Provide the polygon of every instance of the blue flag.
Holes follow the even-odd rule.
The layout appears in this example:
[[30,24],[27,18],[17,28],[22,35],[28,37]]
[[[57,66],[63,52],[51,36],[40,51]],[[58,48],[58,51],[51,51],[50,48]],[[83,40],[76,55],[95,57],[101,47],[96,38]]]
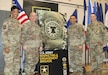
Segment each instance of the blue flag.
[[88,5],[88,23],[89,25],[91,21],[90,17],[92,8],[91,9],[91,5],[90,0],[89,0]]
[[106,27],[107,31],[108,29],[108,4],[106,2],[105,4],[105,19],[104,23]]
[[108,4],[106,2],[105,5],[105,15],[108,9]]
[[77,9],[75,9],[75,11],[73,13],[74,16],[76,16],[78,22],[77,11]]
[[68,28],[71,24],[70,20],[68,20],[67,25],[66,29],[67,28]]
[[96,16],[97,9],[97,5],[96,2],[94,2],[94,7],[93,12]]
[[103,13],[102,4],[100,2],[100,21],[103,23],[104,22],[103,17]]
[[108,29],[108,9],[105,16],[105,22],[104,23],[106,27],[107,31]]
[[86,6],[86,0],[84,0],[84,16],[83,21],[83,25],[85,25],[85,20],[87,7]]
[[96,14],[97,18],[97,21],[101,21],[100,12],[100,7],[98,1],[97,4],[97,10]]
[[18,7],[20,10],[20,12],[23,11],[23,10],[18,1],[17,0],[13,0],[13,5]]
[[[78,22],[77,14],[77,10],[76,8],[72,15],[76,16]],[[70,18],[67,23],[67,28],[71,25]]]

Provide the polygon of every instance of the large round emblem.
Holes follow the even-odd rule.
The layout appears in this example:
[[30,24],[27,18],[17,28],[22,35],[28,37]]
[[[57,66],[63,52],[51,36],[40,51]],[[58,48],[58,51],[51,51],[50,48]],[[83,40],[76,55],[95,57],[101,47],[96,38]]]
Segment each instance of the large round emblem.
[[45,32],[47,36],[51,39],[58,39],[56,38],[60,37],[61,33],[60,22],[55,18],[50,17],[50,18],[45,19],[44,24],[45,22]]

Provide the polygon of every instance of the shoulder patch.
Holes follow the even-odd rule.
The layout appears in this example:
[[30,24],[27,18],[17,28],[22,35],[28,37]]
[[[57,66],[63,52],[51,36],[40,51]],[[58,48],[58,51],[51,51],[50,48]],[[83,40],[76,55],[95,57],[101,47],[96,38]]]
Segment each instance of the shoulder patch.
[[6,25],[3,25],[3,29],[6,29]]

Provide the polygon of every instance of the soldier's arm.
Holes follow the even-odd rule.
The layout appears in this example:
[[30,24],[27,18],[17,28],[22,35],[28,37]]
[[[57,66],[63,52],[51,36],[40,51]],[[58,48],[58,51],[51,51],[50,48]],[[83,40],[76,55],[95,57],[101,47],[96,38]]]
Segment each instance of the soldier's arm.
[[67,37],[67,27],[66,29],[63,25],[63,34],[65,40]]
[[2,26],[2,43],[4,47],[8,47],[9,42],[8,44],[9,41],[8,40],[8,25],[9,23],[8,22],[4,22]]
[[40,29],[41,29],[40,34],[41,32],[41,37],[42,43],[45,43],[46,41],[45,33],[44,30],[45,32],[44,27],[43,25]]
[[9,31],[8,26],[9,25],[8,21],[5,21],[2,26],[2,44],[5,51],[6,52],[8,53],[9,49],[8,44],[9,46],[8,33],[8,29]]
[[85,41],[84,29],[82,25],[80,25],[80,29],[78,30],[80,30],[80,34],[77,35],[80,35],[81,39],[80,37],[81,40],[80,45],[83,45]]
[[43,43],[42,38],[43,40],[42,35],[41,31],[39,35],[40,39],[40,47],[43,47]]
[[25,42],[27,41],[27,36],[28,38],[27,33],[28,35],[27,30],[28,32],[26,22],[21,28],[21,35],[20,39],[21,41],[21,45],[22,45],[24,50],[27,50],[28,46],[25,46]]
[[102,46],[105,46],[108,42],[108,34],[107,30],[103,24],[104,23],[101,23],[102,27],[102,29],[101,29],[103,33],[102,34],[104,45]]
[[24,44],[26,40],[27,36],[26,38],[27,31],[26,33],[26,26],[24,24],[21,28],[21,36],[20,37],[21,43],[24,47]]
[[90,45],[90,29],[88,25],[87,29],[86,34],[85,36],[87,45]]

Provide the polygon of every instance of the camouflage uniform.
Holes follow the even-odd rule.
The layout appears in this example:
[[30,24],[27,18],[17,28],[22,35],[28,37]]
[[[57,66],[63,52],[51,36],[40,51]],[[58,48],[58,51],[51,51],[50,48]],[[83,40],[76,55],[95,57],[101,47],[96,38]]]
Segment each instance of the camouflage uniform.
[[81,72],[81,74],[83,70],[82,67],[82,57],[83,49],[81,50],[78,49],[79,46],[83,46],[85,38],[84,40],[84,31],[83,26],[77,23],[70,25],[68,29],[68,44],[70,51],[69,49],[70,53],[69,51],[70,55],[70,66],[69,66],[71,70],[72,67],[73,71],[74,72]]
[[7,48],[9,48],[10,52],[9,50],[9,53],[5,53],[5,51],[3,52],[4,56],[5,63],[4,74],[5,75],[18,75],[19,74],[20,64],[20,41],[19,43],[20,39],[20,36],[21,30],[19,22],[15,19],[11,18],[8,18],[8,20],[7,18],[3,24],[2,29],[2,41],[4,49]]
[[38,61],[39,57],[39,52],[38,54],[39,48],[40,47],[42,47],[42,42],[41,38],[40,27],[39,28],[38,24],[30,22],[29,22],[25,24],[24,23],[22,30],[21,37],[21,41],[23,46],[27,46],[27,50],[25,50],[25,71],[27,74],[28,75],[33,75],[33,74],[35,67],[35,66]]
[[106,38],[107,40],[106,34],[107,36],[106,32],[107,32],[104,25],[100,22],[97,21],[92,23],[88,26],[87,37],[87,41],[90,48],[90,59],[91,63],[90,61],[91,67],[91,71],[95,71],[94,70],[102,68],[103,58],[104,60],[103,47],[105,43],[106,45],[107,41]]

